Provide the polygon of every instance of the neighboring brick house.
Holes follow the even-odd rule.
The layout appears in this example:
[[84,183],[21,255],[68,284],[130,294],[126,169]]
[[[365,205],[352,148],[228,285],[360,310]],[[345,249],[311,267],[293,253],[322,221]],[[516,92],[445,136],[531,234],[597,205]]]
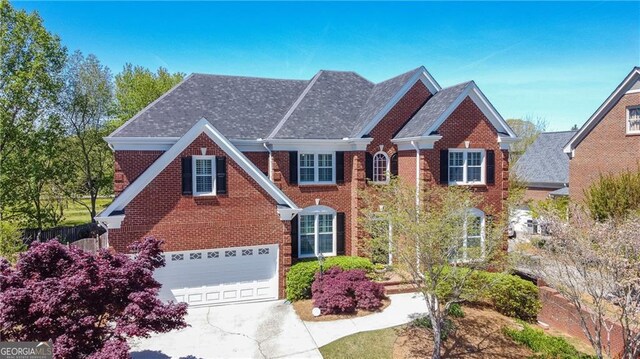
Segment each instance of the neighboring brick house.
[[585,190],[602,174],[611,173],[615,174],[625,170],[637,170],[639,165],[640,141],[640,67],[635,67],[615,90],[570,140],[564,148],[564,152],[570,157],[570,170],[571,198],[577,201],[583,200]]
[[357,221],[362,204],[358,192],[372,182],[385,184],[392,174],[420,187],[432,185],[469,185],[485,199],[475,212],[484,226],[484,212],[499,212],[508,193],[508,146],[517,138],[473,81],[442,89],[423,66],[376,85],[353,72],[320,71],[309,81],[192,74],[105,139],[115,152],[115,201],[95,219],[108,228],[108,244],[117,251],[126,251],[129,244],[148,235],[164,240],[167,265],[155,274],[163,286],[162,296],[194,304],[213,304],[284,297],[285,274],[295,260],[323,255],[358,255],[363,235]]

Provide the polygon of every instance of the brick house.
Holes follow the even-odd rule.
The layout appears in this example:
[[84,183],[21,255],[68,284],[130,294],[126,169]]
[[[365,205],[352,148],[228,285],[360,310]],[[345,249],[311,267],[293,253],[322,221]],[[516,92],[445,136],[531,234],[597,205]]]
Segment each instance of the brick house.
[[192,74],[105,138],[115,153],[114,189],[118,197],[95,219],[108,229],[108,246],[124,252],[129,244],[148,235],[163,239],[167,265],[155,274],[163,286],[161,296],[196,305],[283,298],[286,272],[296,260],[324,255],[358,255],[359,241],[364,235],[358,225],[358,212],[362,205],[357,192],[372,183],[385,184],[392,173],[416,186],[447,185],[469,185],[484,196],[483,205],[474,211],[484,226],[484,210],[500,211],[508,192],[508,147],[517,137],[473,81],[442,89],[424,66],[376,84],[352,72],[320,71],[309,81]]
[[571,199],[581,201],[584,197],[584,191],[603,173],[618,173],[625,170],[637,170],[640,148],[640,67],[635,67],[597,110],[570,140],[564,148],[564,152],[570,157],[570,169]]

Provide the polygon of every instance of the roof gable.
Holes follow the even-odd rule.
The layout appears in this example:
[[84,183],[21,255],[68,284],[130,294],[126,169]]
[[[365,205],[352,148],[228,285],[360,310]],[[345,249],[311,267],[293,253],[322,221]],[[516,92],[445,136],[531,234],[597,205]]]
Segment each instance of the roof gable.
[[568,142],[562,150],[571,157],[573,156],[573,152],[582,141],[596,126],[622,97],[629,91],[640,91],[640,71],[640,67],[634,67],[634,68],[605,101],[583,125]]
[[164,153],[132,183],[103,211],[96,218],[96,220],[108,222],[108,218],[115,213],[122,217],[122,212],[128,203],[132,200],[159,174],[178,156],[200,135],[204,133],[212,139],[233,161],[237,163],[278,203],[279,207],[287,208],[290,210],[294,210],[298,209],[294,202],[290,199],[271,181],[240,151],[225,137],[206,119],[202,118],[168,150]]

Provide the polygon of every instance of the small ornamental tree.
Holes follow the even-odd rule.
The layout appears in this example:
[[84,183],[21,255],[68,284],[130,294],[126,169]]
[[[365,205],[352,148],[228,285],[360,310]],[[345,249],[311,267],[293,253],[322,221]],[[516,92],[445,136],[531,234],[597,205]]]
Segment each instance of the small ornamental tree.
[[104,249],[94,255],[77,248],[65,246],[54,240],[46,243],[34,243],[28,251],[21,255],[13,269],[5,259],[0,259],[0,335],[4,340],[25,341],[43,341],[52,340],[54,344],[54,356],[58,358],[129,358],[127,339],[133,337],[147,337],[154,332],[164,332],[185,327],[186,304],[164,303],[157,296],[160,285],[152,276],[154,270],[165,265],[161,249],[161,241],[149,237],[134,244],[131,249],[137,253],[133,258],[123,254],[114,254]]
[[338,267],[334,267],[323,273],[317,272],[315,276],[315,280],[312,285],[312,292],[315,306],[321,309],[322,314],[328,314],[349,313],[353,312],[357,309],[362,309],[371,311],[382,307],[382,300],[385,296],[384,291],[384,287],[381,283],[376,283],[367,278],[365,271],[356,269],[344,271]]

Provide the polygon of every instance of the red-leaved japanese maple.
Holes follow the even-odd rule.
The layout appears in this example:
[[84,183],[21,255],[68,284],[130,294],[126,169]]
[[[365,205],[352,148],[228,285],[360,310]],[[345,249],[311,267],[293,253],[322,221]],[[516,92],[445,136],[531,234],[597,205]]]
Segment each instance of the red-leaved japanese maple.
[[34,243],[29,250],[21,255],[14,268],[5,260],[0,257],[0,335],[4,340],[27,341],[45,341],[51,339],[54,344],[54,357],[59,358],[129,358],[127,339],[133,337],[147,337],[154,332],[165,332],[186,327],[184,319],[187,310],[185,304],[165,303],[158,298],[159,284],[152,276],[154,269],[164,266],[164,259],[160,246],[162,242],[153,238],[147,238],[134,244],[131,249],[137,254],[133,257],[102,250],[95,255],[74,247],[67,247],[54,240],[44,243]]

